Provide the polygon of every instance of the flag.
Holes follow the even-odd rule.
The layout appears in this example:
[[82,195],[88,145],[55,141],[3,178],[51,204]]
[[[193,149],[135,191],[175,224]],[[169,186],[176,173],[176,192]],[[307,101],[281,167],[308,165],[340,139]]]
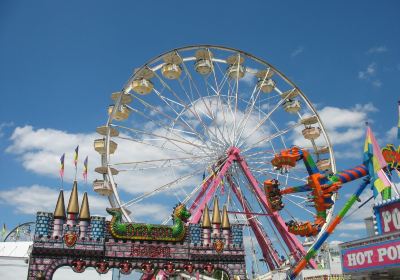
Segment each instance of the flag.
[[78,158],[79,146],[80,145],[78,145],[75,150],[74,163],[75,167],[77,167]]
[[398,101],[398,126],[397,137],[399,141],[400,139],[400,101]]
[[16,229],[15,233],[15,237],[18,241],[20,237],[20,236],[20,223]]
[[368,168],[369,174],[373,188],[375,197],[380,193],[386,188],[391,186],[390,182],[382,169],[386,167],[387,164],[382,154],[378,144],[370,127],[368,125],[367,129],[366,138],[364,148],[364,165]]
[[3,241],[6,235],[6,231],[7,232],[5,223],[3,223],[3,226],[1,232],[1,238]]
[[84,161],[84,164],[83,177],[85,181],[86,182],[87,182],[88,168],[88,157],[87,155]]
[[60,161],[60,172],[59,170],[60,174],[60,177],[63,178],[64,174],[64,167],[65,153],[61,156]]

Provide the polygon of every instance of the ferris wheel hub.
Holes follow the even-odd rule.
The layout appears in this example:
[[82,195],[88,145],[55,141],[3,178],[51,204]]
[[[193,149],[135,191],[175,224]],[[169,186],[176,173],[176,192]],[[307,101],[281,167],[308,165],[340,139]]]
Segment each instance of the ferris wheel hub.
[[232,146],[228,148],[226,153],[227,153],[228,156],[238,156],[240,153],[240,149],[234,146]]

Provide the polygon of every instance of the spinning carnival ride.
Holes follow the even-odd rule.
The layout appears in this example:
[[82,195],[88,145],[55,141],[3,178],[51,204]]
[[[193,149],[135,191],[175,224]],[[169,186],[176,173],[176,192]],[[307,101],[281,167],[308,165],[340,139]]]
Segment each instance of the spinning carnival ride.
[[[121,209],[124,218],[128,221],[145,219],[145,215],[159,217],[159,222],[169,223],[168,210],[179,201],[187,205],[191,213],[190,223],[198,223],[204,210],[216,196],[227,209],[231,223],[244,224],[244,245],[246,249],[248,273],[255,275],[289,266],[290,262],[299,261],[306,253],[304,247],[311,246],[324,231],[332,216],[337,190],[340,186],[340,177],[331,178],[328,174],[336,173],[332,147],[323,125],[314,107],[298,87],[269,63],[242,51],[219,46],[192,46],[172,50],[149,61],[134,72],[120,92],[112,93],[113,104],[108,108],[109,117],[105,125],[97,128],[100,138],[95,141],[94,146],[101,156],[101,166],[94,169],[104,177],[94,182],[94,190],[100,194],[107,196],[112,207]],[[361,166],[351,172],[365,174]],[[315,262],[311,261],[309,266],[316,268]],[[295,163],[304,160],[304,166]],[[292,145],[301,146],[303,150]]]

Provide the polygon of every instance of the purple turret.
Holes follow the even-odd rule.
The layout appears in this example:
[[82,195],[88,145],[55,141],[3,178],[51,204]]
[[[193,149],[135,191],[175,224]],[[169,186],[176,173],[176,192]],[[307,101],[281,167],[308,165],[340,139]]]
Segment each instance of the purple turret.
[[65,211],[64,198],[63,191],[61,190],[58,198],[55,210],[53,215],[54,219],[53,227],[53,231],[52,238],[61,237],[63,233],[63,225],[65,221],[66,217]]
[[208,246],[211,244],[211,223],[209,215],[209,210],[207,204],[205,208],[204,208],[202,220],[202,225],[203,231],[202,229],[203,237],[203,245]]
[[74,181],[72,190],[67,209],[67,225],[71,228],[75,226],[76,226],[79,212],[78,196],[77,185],[77,181]]
[[231,244],[231,230],[230,223],[226,206],[224,206],[223,209],[222,226],[222,233],[225,240],[225,244],[227,245]]
[[219,208],[219,204],[218,199],[215,195],[213,208],[212,225],[212,238],[219,238],[220,236],[221,217]]
[[83,198],[79,215],[79,222],[80,232],[79,237],[82,239],[84,239],[87,235],[90,219],[90,214],[88,198],[87,194],[85,191]]

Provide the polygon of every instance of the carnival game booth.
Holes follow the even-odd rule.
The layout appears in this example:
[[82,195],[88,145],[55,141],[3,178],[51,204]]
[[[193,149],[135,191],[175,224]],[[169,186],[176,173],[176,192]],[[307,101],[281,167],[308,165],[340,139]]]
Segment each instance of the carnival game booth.
[[391,199],[376,203],[374,207],[374,215],[373,220],[375,231],[375,236],[371,236],[366,238],[340,244],[343,272],[352,276],[352,279],[400,279],[400,199],[398,195],[397,197]]

